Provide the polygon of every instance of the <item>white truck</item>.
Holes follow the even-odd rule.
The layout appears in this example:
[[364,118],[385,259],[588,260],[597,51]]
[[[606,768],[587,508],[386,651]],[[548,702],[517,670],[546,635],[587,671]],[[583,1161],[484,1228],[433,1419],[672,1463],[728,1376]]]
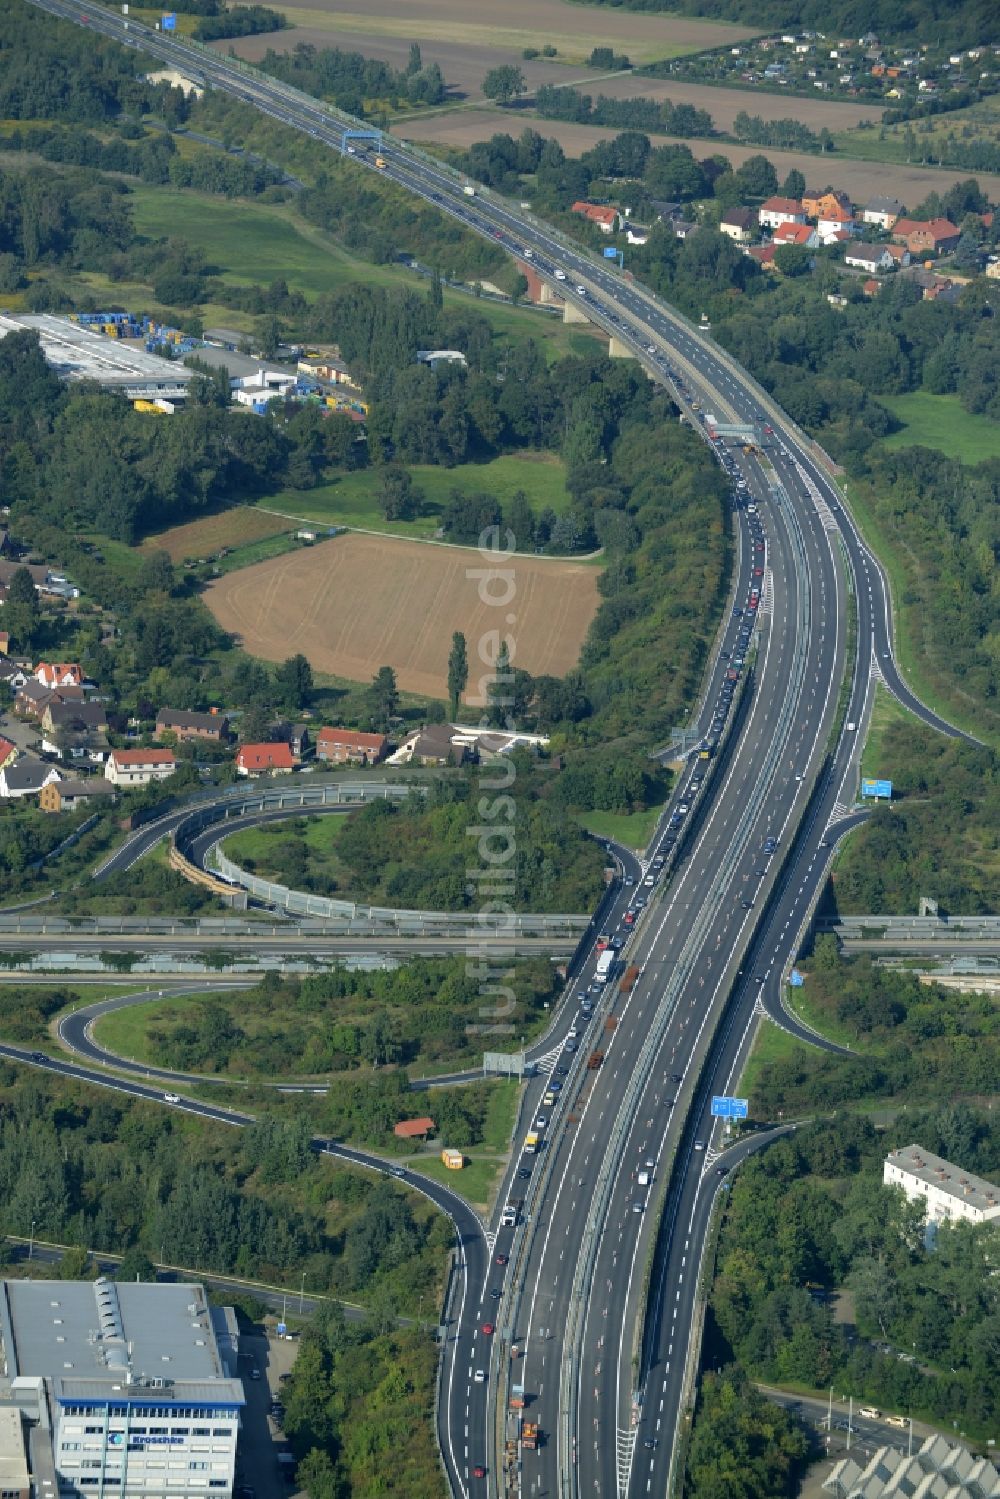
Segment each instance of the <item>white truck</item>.
[[475,187],[471,184],[468,183],[463,186],[463,194],[469,197],[475,197],[476,193]]
[[607,983],[616,958],[615,949],[607,948],[599,955],[595,973],[595,982],[602,985]]

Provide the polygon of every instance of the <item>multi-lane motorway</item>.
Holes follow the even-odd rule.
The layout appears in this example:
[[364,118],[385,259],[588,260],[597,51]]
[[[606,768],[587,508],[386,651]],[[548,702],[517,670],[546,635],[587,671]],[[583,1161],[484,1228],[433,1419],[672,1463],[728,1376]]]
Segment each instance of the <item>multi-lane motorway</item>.
[[[344,128],[323,105],[212,53],[154,34],[87,0],[34,0],[55,14],[90,25],[197,75],[333,149],[349,151],[360,170],[382,173],[537,269],[671,388],[693,421],[696,403],[725,421],[770,428],[765,453],[717,450],[733,482],[739,575],[735,608],[716,658],[697,729],[718,744],[699,785],[694,761],[657,835],[653,856],[607,915],[608,935],[633,973],[628,991],[595,982],[592,962],[575,979],[541,1079],[527,1086],[517,1145],[501,1198],[506,1221],[487,1236],[457,1213],[462,1250],[443,1369],[439,1422],[443,1456],[455,1494],[661,1495],[667,1491],[677,1444],[706,1228],[716,1193],[724,1187],[709,1099],[734,1088],[759,1010],[794,1028],[781,1006],[781,978],[828,866],[832,843],[853,814],[859,745],[878,678],[921,718],[949,735],[959,732],[914,700],[894,666],[889,588],[813,446],[712,338],[599,260],[493,195],[467,194],[459,177],[392,139],[344,141]],[[529,1402],[523,1414],[506,1414],[515,1385]],[[525,1418],[541,1427],[540,1444],[525,1445]],[[858,645],[852,661],[845,654],[849,620]],[[529,1129],[542,1140],[538,1151],[520,1146]],[[603,1065],[588,1070],[585,1058],[597,1050]]]

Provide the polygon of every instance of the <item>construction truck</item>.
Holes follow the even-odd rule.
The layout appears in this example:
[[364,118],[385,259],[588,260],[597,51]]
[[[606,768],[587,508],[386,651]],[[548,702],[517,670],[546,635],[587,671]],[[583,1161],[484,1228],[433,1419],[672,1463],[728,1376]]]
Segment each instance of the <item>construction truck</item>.
[[538,1447],[540,1434],[538,1422],[524,1421],[522,1425],[521,1436],[521,1444],[523,1449],[535,1451]]

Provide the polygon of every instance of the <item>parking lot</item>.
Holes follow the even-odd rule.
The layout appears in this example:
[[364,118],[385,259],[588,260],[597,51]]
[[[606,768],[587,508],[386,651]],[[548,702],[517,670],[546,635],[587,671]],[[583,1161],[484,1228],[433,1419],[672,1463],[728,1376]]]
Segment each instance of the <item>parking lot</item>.
[[[244,1385],[246,1402],[237,1460],[237,1485],[253,1490],[254,1499],[293,1499],[299,1492],[297,1485],[286,1482],[279,1468],[278,1453],[287,1449],[287,1442],[278,1424],[269,1417],[270,1402],[282,1399],[281,1376],[291,1369],[298,1351],[298,1341],[287,1341],[259,1334],[249,1334],[240,1338],[240,1371]],[[259,1370],[259,1378],[252,1378],[253,1369]]]

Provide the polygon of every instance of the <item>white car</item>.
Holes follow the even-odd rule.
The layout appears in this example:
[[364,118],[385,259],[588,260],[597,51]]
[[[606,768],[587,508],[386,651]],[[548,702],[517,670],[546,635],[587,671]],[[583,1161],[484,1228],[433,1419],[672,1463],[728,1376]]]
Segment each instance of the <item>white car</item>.
[[180,1104],[180,1096],[175,1093],[170,1092],[166,1092],[163,1096],[164,1101],[170,1104]]
[[575,288],[576,293],[581,296],[587,296],[586,289],[583,285],[577,285]]
[[557,269],[554,274],[556,279],[560,281],[566,281],[566,276],[565,272],[560,269]]
[[474,1374],[474,1382],[481,1384],[485,1382],[485,1371],[481,1369],[477,1369]]

